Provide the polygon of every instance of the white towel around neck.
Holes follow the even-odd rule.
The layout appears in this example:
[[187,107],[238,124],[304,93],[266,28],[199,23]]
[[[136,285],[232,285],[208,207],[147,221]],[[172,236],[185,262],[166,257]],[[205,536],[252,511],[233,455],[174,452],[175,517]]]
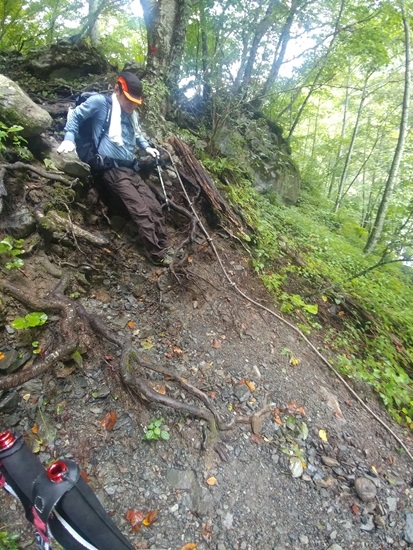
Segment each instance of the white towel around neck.
[[[108,136],[111,141],[120,146],[124,145],[122,136],[121,119],[121,107],[117,96],[114,92],[112,95],[112,109],[110,123],[108,132]],[[136,111],[134,111],[132,115],[132,121],[134,128],[136,138],[140,135],[140,128],[138,118]]]

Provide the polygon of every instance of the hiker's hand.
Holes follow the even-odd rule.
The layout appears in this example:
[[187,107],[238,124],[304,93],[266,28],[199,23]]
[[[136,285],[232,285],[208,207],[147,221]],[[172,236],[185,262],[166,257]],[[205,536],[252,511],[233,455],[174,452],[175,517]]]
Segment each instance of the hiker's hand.
[[155,158],[159,158],[160,156],[160,155],[159,151],[155,148],[151,147],[147,147],[145,150],[145,152]]
[[57,151],[59,153],[67,153],[72,152],[75,150],[76,146],[74,142],[70,140],[64,140],[58,148]]

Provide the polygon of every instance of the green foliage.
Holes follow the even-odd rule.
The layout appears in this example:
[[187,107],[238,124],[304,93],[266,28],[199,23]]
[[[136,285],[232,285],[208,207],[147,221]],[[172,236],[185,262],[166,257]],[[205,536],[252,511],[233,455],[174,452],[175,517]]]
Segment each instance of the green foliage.
[[16,257],[24,253],[23,246],[23,239],[15,239],[9,236],[7,236],[0,241],[0,259],[5,261],[4,267],[9,270],[16,268],[20,268],[24,265],[24,261],[20,258]]
[[16,534],[12,534],[6,531],[0,531],[0,550],[19,550],[19,547],[17,543],[19,541],[20,537],[20,536]]
[[43,312],[32,312],[23,317],[17,318],[13,320],[11,324],[14,328],[19,330],[22,329],[33,328],[45,324],[48,318],[47,314]]
[[169,432],[163,429],[163,425],[164,419],[162,418],[156,418],[151,421],[151,423],[145,428],[145,432],[142,438],[144,441],[161,440],[165,440],[165,441],[169,440],[170,436]]
[[0,121],[0,154],[6,150],[8,146],[12,146],[16,151],[21,158],[27,159],[31,158],[31,154],[26,147],[25,144],[27,144],[27,140],[18,134],[23,130],[23,126],[13,125],[9,127],[7,125]]
[[[362,252],[364,232],[351,215],[342,210],[339,215],[332,213],[327,201],[304,194],[299,206],[285,206],[257,194],[248,181],[233,179],[236,183],[225,189],[229,198],[242,210],[242,215],[255,230],[251,244],[254,268],[284,314],[292,317],[294,323],[304,334],[323,329],[319,309],[335,308],[339,313],[343,295],[350,295],[374,321],[374,326],[358,322],[357,311],[353,317],[335,315],[333,328],[324,327],[324,340],[329,349],[335,353],[338,368],[347,375],[369,383],[380,396],[389,411],[396,420],[413,428],[413,395],[411,379],[407,373],[413,363],[413,293],[411,268],[406,276],[397,264],[382,267],[362,276],[351,278],[375,263],[378,258],[366,257]],[[396,335],[404,349],[402,354],[395,344],[391,334]],[[294,257],[300,257],[298,265],[291,262]],[[315,297],[308,300],[307,294]],[[220,165],[214,158],[213,163]]]

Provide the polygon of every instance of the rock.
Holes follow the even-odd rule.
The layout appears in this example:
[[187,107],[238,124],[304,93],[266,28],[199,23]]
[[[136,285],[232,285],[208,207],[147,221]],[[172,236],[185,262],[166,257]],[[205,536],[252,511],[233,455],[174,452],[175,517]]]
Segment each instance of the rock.
[[30,211],[27,207],[22,207],[6,218],[6,219],[1,225],[2,229],[8,234],[13,236],[15,238],[19,239],[27,237],[35,231],[36,227],[36,221],[34,217]]
[[245,384],[236,384],[234,390],[234,394],[241,403],[242,403],[248,400],[251,395],[251,393],[247,385]]
[[340,466],[340,463],[335,459],[331,457],[326,456],[322,456],[321,459],[324,464],[329,467],[331,467],[331,468]]
[[195,477],[193,471],[186,471],[175,469],[169,469],[166,474],[166,478],[169,484],[176,489],[187,490],[191,489],[195,482]]
[[19,401],[19,395],[16,391],[12,391],[5,394],[0,397],[0,412],[5,414],[9,414],[13,413],[16,409],[18,405]]
[[356,479],[354,486],[357,494],[360,499],[364,502],[370,502],[374,500],[377,494],[377,490],[373,482],[368,479],[364,477],[361,477]]
[[366,531],[372,531],[374,528],[375,527],[372,515],[365,515],[367,516],[362,516],[362,520],[360,525],[360,529]]
[[403,537],[406,542],[410,544],[413,544],[413,513],[409,511],[407,511],[405,515],[406,520],[403,533]]
[[53,120],[49,113],[31,100],[20,87],[19,85],[3,75],[0,75],[0,119],[8,126],[18,125],[24,127],[20,135],[27,137],[37,136],[48,129],[51,125]]

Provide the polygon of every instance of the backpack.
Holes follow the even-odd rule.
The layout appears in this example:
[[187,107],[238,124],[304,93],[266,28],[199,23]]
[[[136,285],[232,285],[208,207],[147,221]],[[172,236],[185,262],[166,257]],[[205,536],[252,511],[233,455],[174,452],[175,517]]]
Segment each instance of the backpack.
[[[85,120],[81,125],[75,141],[77,154],[80,160],[90,165],[92,169],[97,170],[104,167],[103,164],[103,160],[98,153],[99,146],[104,136],[108,132],[112,109],[112,101],[111,97],[105,95],[107,112],[106,110],[106,116],[99,135],[97,144],[94,143],[92,129],[92,119]],[[75,108],[91,97],[99,92],[82,92],[77,97],[75,101]],[[70,111],[69,109],[68,117],[70,117]]]

